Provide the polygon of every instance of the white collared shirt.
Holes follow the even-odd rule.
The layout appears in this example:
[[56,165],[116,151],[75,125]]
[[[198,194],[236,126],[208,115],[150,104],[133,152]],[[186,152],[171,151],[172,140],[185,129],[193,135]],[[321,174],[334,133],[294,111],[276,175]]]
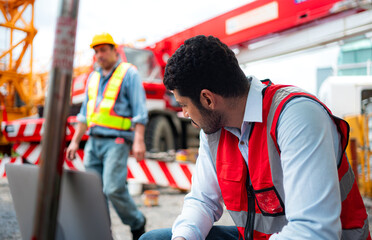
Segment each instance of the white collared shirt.
[[[305,98],[296,98],[286,105],[279,119],[278,126],[278,144],[281,150],[281,163],[283,171],[283,183],[285,195],[286,216],[289,222],[280,233],[272,235],[270,239],[339,239],[341,235],[341,223],[339,218],[341,210],[341,203],[337,169],[337,161],[341,153],[338,133],[335,125],[323,107],[311,99]],[[207,135],[201,130],[199,154],[192,179],[192,189],[185,197],[183,209],[173,225],[173,237],[182,236],[188,240],[205,239],[209,232],[214,222],[219,220],[223,212],[223,201],[217,178],[214,164],[215,158],[213,151],[208,143],[214,142],[217,149],[219,135],[213,134]],[[265,86],[253,76],[246,104],[243,122],[240,130],[235,128],[224,128],[238,137],[240,143],[238,146],[246,162],[248,162],[248,141],[251,125],[255,122],[262,122],[262,90]]]

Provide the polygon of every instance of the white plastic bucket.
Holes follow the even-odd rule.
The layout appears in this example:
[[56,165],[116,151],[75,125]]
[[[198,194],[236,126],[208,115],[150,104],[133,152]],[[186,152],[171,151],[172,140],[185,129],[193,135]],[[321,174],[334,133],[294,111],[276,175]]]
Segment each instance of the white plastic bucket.
[[131,196],[139,196],[142,192],[143,187],[142,183],[136,180],[132,179],[130,179],[126,180],[128,181],[128,191]]

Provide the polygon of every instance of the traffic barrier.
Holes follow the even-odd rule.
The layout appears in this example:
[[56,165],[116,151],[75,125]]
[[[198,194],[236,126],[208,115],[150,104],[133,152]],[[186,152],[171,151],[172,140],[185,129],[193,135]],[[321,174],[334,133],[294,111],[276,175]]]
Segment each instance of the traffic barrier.
[[[2,125],[2,132],[8,141],[13,142],[40,142],[43,134],[44,128],[44,118],[39,118],[37,119],[20,119],[12,121],[8,121]],[[65,140],[70,142],[74,134],[77,123],[76,116],[69,116],[66,127],[66,133]],[[85,134],[82,139],[83,140],[88,139],[88,136]]]
[[39,144],[35,144],[27,142],[23,142],[21,143],[17,143],[13,145],[13,149],[18,155],[23,157],[28,163],[37,164],[39,163],[41,151],[41,145]]
[[[128,179],[133,179],[144,184],[155,184],[161,186],[168,186],[184,190],[191,190],[191,179],[194,168],[194,163],[171,161],[166,161],[147,159],[137,162],[134,157],[128,157]],[[20,157],[22,164],[22,158],[29,163],[38,164],[40,160],[41,149],[41,145],[25,142],[14,144],[13,149]],[[77,170],[84,171],[83,159],[84,153],[82,149],[79,149],[74,160],[71,161],[65,158],[64,165],[65,168],[73,170]]]
[[155,184],[161,186],[169,186],[185,190],[191,190],[191,180],[192,174],[194,170],[194,163],[181,163],[176,161],[168,162],[157,160],[146,159],[142,161],[138,162],[133,157],[129,157],[128,162],[128,179],[132,178],[142,183],[147,184]]
[[5,165],[9,163],[12,164],[22,164],[22,157],[18,157],[20,156],[16,157],[4,157],[1,159],[0,160],[0,176],[2,177],[6,177],[5,166]]

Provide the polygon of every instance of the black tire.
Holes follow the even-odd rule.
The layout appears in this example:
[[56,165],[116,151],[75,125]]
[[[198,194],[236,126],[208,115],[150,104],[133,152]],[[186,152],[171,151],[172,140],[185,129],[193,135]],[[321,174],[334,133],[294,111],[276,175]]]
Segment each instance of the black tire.
[[145,138],[146,146],[147,151],[154,152],[165,152],[169,150],[175,149],[176,143],[172,128],[166,118],[162,116],[156,116],[150,120],[146,128]]

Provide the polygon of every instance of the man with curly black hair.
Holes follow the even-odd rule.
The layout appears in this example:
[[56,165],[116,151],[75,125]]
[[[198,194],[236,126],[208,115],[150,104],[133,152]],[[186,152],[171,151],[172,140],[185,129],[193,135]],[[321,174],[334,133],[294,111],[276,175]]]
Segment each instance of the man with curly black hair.
[[[268,80],[260,81],[253,77],[246,77],[232,51],[218,39],[212,36],[196,36],[186,41],[168,61],[164,79],[165,86],[174,93],[175,98],[182,107],[184,115],[192,119],[192,124],[201,128],[199,154],[193,175],[191,192],[186,195],[182,212],[175,221],[173,228],[154,230],[142,236],[140,240],[153,239],[247,239],[370,239],[367,214],[345,151],[348,139],[349,127],[345,121],[334,116],[327,107],[314,96],[297,87],[285,85],[276,85]],[[220,219],[224,208],[224,203],[236,226],[212,226]]]

